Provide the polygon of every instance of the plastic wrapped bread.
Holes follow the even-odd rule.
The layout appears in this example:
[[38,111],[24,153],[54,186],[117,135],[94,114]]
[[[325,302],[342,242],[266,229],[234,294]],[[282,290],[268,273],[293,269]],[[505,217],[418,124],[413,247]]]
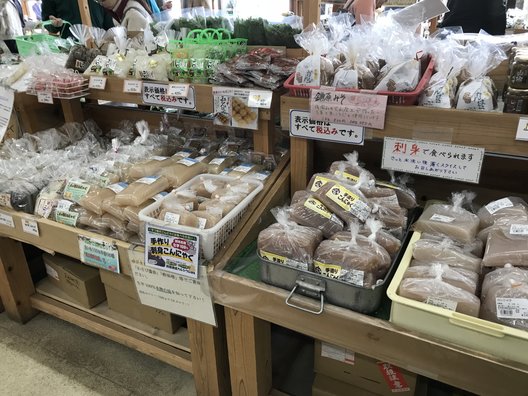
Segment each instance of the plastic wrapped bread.
[[292,220],[301,225],[312,227],[321,230],[325,238],[329,238],[334,234],[344,229],[344,222],[333,213],[326,208],[327,207],[314,197],[309,195],[304,199],[291,206],[291,211],[290,215]]
[[402,280],[399,287],[398,294],[403,297],[444,308],[471,316],[478,317],[480,308],[480,300],[474,294],[445,282],[438,278],[432,279],[406,278]]
[[472,197],[463,193],[458,194],[453,194],[453,205],[441,204],[434,204],[427,207],[413,227],[417,231],[438,234],[443,234],[452,239],[465,243],[469,243],[474,240],[477,233],[480,221],[476,215],[462,208],[463,201]]
[[528,221],[528,204],[522,199],[518,197],[507,197],[489,203],[480,209],[477,214],[480,221],[480,228],[483,229],[491,226],[498,222],[502,224],[512,222]]
[[213,174],[219,174],[227,168],[229,168],[234,165],[237,160],[236,156],[219,156],[214,158],[209,161],[208,166],[208,173]]
[[467,291],[472,294],[476,295],[478,284],[478,275],[471,271],[460,268],[451,267],[447,264],[435,263],[428,265],[422,265],[412,266],[407,269],[404,275],[404,279],[408,278],[433,279],[440,277],[442,281]]
[[421,239],[416,241],[413,247],[413,257],[417,260],[425,262],[440,262],[448,264],[454,267],[458,267],[470,270],[476,273],[480,273],[481,269],[482,259],[479,258],[465,251],[448,239],[440,241]]
[[286,209],[280,209],[274,213],[278,222],[272,225],[260,232],[257,243],[259,255],[264,259],[286,265],[294,268],[311,271],[313,270],[313,258],[315,250],[323,238],[321,231],[311,227],[301,226],[288,219],[288,215]]
[[489,232],[483,259],[483,265],[488,267],[503,266],[508,263],[517,266],[528,267],[528,228],[523,228],[517,233],[515,229],[509,228],[505,229],[501,228]]
[[198,218],[192,213],[188,211],[182,207],[174,207],[170,209],[162,209],[158,217],[158,219],[171,224],[178,225],[182,225],[195,228],[199,228],[200,223]]
[[161,170],[159,174],[167,178],[169,185],[175,188],[182,185],[196,176],[206,172],[207,168],[207,164],[204,163],[192,158],[185,158],[178,161],[173,165],[165,167]]
[[104,209],[102,205],[105,200],[109,199],[113,199],[117,193],[124,190],[129,185],[126,183],[117,183],[109,186],[105,188],[95,188],[89,191],[88,194],[79,201],[79,205],[99,215],[103,215]]
[[329,173],[334,174],[338,176],[349,180],[353,182],[357,182],[361,173],[364,172],[368,179],[374,181],[375,177],[368,171],[362,167],[360,165],[358,161],[358,154],[355,150],[354,152],[350,153],[344,155],[347,161],[337,161],[332,163],[329,170]]
[[217,190],[225,188],[226,183],[224,181],[212,179],[205,178],[195,185],[190,188],[199,196],[207,198],[211,198],[211,195]]
[[162,176],[151,176],[142,178],[132,183],[124,190],[115,195],[115,203],[120,206],[138,206],[157,194],[169,188],[169,183],[168,179]]
[[134,180],[140,179],[140,178],[158,174],[164,167],[174,164],[177,161],[170,157],[165,157],[155,156],[145,161],[135,164],[131,166],[128,173],[130,178]]

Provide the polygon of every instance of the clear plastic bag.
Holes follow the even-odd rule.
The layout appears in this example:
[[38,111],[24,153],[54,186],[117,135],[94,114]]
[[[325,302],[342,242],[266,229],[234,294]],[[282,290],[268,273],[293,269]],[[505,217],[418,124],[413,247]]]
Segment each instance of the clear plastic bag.
[[142,56],[136,57],[135,68],[135,76],[137,79],[157,81],[168,81],[168,68],[170,64],[171,59],[169,54],[157,54],[150,56]]
[[297,43],[310,54],[296,66],[295,84],[300,85],[311,86],[330,85],[334,76],[334,67],[331,61],[324,57],[330,49],[330,43],[322,25],[317,26],[312,24],[307,27],[301,33],[294,36]]
[[328,172],[349,180],[350,182],[357,183],[359,179],[360,174],[363,173],[367,176],[368,180],[375,180],[374,175],[367,170],[361,166],[358,159],[359,155],[356,150],[352,153],[344,154],[346,161],[336,161],[332,163]]
[[333,213],[322,203],[312,195],[307,195],[302,200],[292,203],[290,216],[292,220],[301,225],[315,228],[320,230],[323,234],[325,238],[329,238],[336,233],[343,230],[345,225],[343,221]]
[[479,276],[472,271],[456,267],[452,267],[446,264],[438,263],[430,263],[432,264],[410,266],[406,271],[404,275],[404,279],[408,278],[423,279],[435,279],[440,277],[442,281],[451,285],[457,287],[470,293],[476,295],[478,286]]
[[401,241],[383,229],[383,223],[374,219],[375,218],[369,218],[365,223],[365,225],[360,229],[359,234],[377,242],[380,245],[388,252],[391,258],[395,257],[399,251],[401,247]]
[[517,266],[528,266],[528,228],[522,226],[518,229],[513,225],[489,231],[483,261],[483,266],[492,267],[503,266],[506,264],[511,264]]
[[423,239],[419,239],[413,246],[413,257],[417,260],[424,262],[439,262],[447,264],[453,267],[458,267],[470,270],[476,273],[480,273],[481,269],[482,259],[467,252],[460,248],[449,239],[445,239],[441,241]]
[[491,226],[495,224],[505,224],[513,222],[517,222],[528,221],[528,205],[522,198],[510,196],[493,201],[482,207],[477,213],[480,220],[480,228],[483,229]]

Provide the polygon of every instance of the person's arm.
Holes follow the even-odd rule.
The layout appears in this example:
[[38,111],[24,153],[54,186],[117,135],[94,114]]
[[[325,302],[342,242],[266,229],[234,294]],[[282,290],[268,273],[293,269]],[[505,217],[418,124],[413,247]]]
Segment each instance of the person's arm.
[[[42,3],[42,10],[41,14],[42,18],[42,21],[46,21],[50,20],[50,16],[51,17],[55,18],[57,15],[57,10],[55,0],[43,0]],[[49,25],[45,27],[49,31],[53,33],[57,33],[61,31],[60,27],[57,27]]]

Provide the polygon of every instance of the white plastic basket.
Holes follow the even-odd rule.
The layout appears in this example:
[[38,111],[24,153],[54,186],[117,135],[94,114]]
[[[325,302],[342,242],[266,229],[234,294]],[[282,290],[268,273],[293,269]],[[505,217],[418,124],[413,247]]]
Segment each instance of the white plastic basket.
[[146,222],[147,224],[166,227],[176,231],[199,235],[200,239],[200,244],[201,256],[207,260],[212,260],[217,252],[219,251],[230,234],[239,222],[249,206],[258,193],[262,191],[263,185],[260,181],[250,178],[245,178],[243,181],[255,186],[255,189],[250,193],[232,210],[218,223],[212,228],[202,230],[192,227],[168,223],[157,218],[161,211],[161,207],[164,201],[180,191],[188,190],[194,185],[206,180],[212,180],[228,182],[235,182],[241,180],[231,177],[216,175],[204,174],[195,177],[170,193],[163,198],[146,207],[139,212],[140,227],[144,227]]

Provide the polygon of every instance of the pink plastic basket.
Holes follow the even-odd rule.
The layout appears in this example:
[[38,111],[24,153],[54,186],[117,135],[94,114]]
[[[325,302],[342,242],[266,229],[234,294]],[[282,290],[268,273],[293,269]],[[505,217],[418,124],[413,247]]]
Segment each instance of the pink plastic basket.
[[[426,66],[421,78],[415,90],[410,92],[373,91],[369,90],[354,89],[336,88],[336,91],[377,94],[388,96],[388,104],[395,105],[401,105],[408,106],[416,104],[421,93],[422,93],[434,72],[434,60],[430,57],[428,57],[425,62]],[[321,87],[311,86],[299,86],[294,84],[295,72],[283,84],[286,89],[288,89],[291,96],[309,98],[311,89],[318,89]]]

